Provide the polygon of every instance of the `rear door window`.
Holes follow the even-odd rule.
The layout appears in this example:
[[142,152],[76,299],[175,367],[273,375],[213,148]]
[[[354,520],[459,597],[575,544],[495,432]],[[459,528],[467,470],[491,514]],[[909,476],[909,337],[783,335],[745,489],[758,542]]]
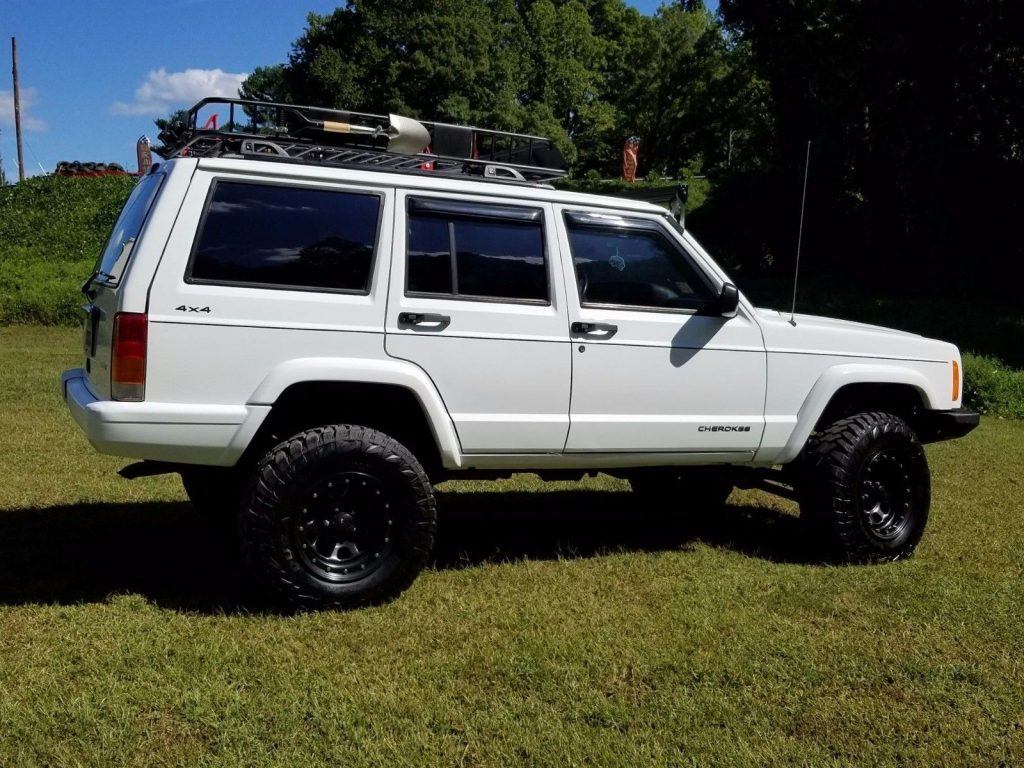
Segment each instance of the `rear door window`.
[[540,209],[429,199],[413,198],[409,200],[406,295],[427,295],[469,299],[538,303],[547,303],[549,299],[548,276],[544,245],[543,216]]
[[380,216],[381,198],[378,194],[220,180],[216,182],[209,199],[191,259],[187,280],[192,282],[361,293],[368,293]]

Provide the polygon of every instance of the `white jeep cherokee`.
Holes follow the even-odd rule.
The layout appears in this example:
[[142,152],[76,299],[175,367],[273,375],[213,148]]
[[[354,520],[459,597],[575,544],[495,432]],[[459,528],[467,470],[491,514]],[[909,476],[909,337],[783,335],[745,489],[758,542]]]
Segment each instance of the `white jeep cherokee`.
[[929,472],[921,443],[966,434],[979,418],[961,408],[960,355],[952,344],[883,328],[754,308],[689,233],[654,204],[557,191],[544,184],[491,178],[522,175],[473,158],[459,174],[424,164],[398,172],[348,161],[273,159],[242,151],[202,151],[194,146],[145,174],[126,204],[92,278],[86,285],[84,365],[62,375],[63,395],[73,416],[98,451],[146,460],[122,470],[127,477],[178,471],[194,504],[213,513],[234,514],[247,566],[266,587],[292,606],[354,606],[393,597],[409,585],[430,555],[437,519],[432,483],[455,477],[489,477],[523,471],[561,478],[601,471],[626,478],[654,502],[702,511],[723,503],[735,484],[774,472],[800,501],[802,515],[840,557],[860,561],[893,560],[911,553],[922,535],[929,509]]

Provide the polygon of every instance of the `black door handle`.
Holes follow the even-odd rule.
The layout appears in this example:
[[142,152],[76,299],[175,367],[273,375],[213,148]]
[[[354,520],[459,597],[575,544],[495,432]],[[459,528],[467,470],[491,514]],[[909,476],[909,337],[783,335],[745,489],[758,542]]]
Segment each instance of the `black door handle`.
[[618,329],[617,325],[606,323],[578,322],[571,323],[571,333],[578,335],[589,335],[602,334],[606,337],[610,337],[614,335]]
[[434,326],[438,331],[450,325],[451,320],[450,316],[441,314],[429,313],[401,312],[398,317],[398,323],[402,326]]

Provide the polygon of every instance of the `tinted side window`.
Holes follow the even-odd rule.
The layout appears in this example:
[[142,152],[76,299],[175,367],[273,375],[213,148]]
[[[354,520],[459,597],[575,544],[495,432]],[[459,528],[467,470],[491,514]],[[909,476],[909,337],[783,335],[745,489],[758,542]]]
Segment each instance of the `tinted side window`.
[[151,206],[162,183],[163,174],[151,174],[143,177],[130,195],[115,224],[106,246],[97,263],[95,269],[100,272],[99,279],[118,279],[123,271]]
[[408,229],[407,292],[479,298],[523,300],[547,302],[548,298],[548,282],[541,220],[527,221],[502,218],[496,206],[493,218],[487,215],[485,206],[473,205],[480,215],[468,215],[440,210],[425,212],[410,211]]
[[711,292],[695,268],[678,248],[657,231],[642,229],[628,229],[578,224],[571,221],[567,222],[571,249],[582,304],[607,304],[659,309],[700,309],[711,297]]
[[452,292],[452,261],[450,249],[449,222],[439,217],[415,216],[409,218],[407,281],[408,292],[447,294]]
[[193,280],[289,287],[366,292],[369,284],[381,199],[377,195],[294,187],[221,181],[215,185],[196,244],[190,275]]

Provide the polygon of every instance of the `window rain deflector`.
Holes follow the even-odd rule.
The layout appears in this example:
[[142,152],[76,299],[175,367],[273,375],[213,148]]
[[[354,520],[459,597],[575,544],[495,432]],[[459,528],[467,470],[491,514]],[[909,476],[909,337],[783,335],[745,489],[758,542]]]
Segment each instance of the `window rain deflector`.
[[539,222],[542,217],[542,209],[479,203],[457,200],[446,200],[431,198],[409,198],[409,212],[424,215],[437,215],[506,220],[522,222]]

